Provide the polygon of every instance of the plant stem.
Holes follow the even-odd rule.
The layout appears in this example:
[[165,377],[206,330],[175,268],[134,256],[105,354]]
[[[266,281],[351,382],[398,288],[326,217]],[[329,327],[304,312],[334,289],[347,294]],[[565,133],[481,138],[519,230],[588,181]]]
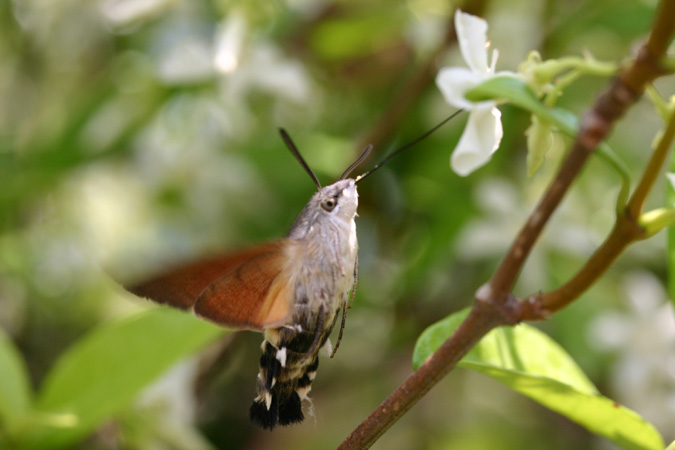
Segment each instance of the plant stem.
[[490,330],[499,325],[494,314],[486,314],[478,308],[473,308],[467,317],[448,340],[417,370],[410,375],[388,398],[384,400],[372,414],[354,430],[338,448],[339,450],[368,449],[389,427],[403,415],[423,396],[449,372],[453,369],[459,360]]
[[627,211],[633,218],[637,218],[642,210],[643,205],[656,180],[659,176],[675,137],[675,113],[672,113],[664,133],[656,147],[635,190],[629,201]]
[[617,222],[608,237],[572,279],[559,288],[546,294],[537,295],[541,304],[541,308],[551,313],[559,310],[566,306],[576,299],[602,275],[621,252],[632,242],[641,238],[644,234],[642,229],[632,220],[626,216],[622,216]]

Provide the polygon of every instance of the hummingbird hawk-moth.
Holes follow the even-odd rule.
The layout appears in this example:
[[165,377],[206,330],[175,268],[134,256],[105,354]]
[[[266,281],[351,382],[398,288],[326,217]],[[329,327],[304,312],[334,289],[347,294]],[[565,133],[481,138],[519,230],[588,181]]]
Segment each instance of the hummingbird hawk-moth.
[[369,153],[373,146],[368,146],[361,155],[334,184],[323,187],[293,144],[285,131],[281,130],[282,137],[292,152],[311,176],[318,189],[294,222],[285,238],[173,269],[127,289],[136,295],[185,310],[190,309],[198,316],[223,326],[264,332],[256,395],[250,410],[250,417],[253,422],[270,430],[279,425],[288,425],[303,421],[302,403],[307,397],[319,363],[318,351],[327,346],[331,355],[329,336],[337,321],[341,309],[343,329],[351,290],[353,295],[356,286],[358,263],[358,249],[355,219],[358,203],[357,180],[346,177]]
[[[377,170],[391,158],[425,138],[460,112],[458,111],[419,138],[397,150],[357,179],[346,178],[368,155],[373,146],[368,146],[354,163],[350,165],[335,183],[322,188],[318,180],[284,130],[280,130],[282,139],[313,180],[318,190],[299,214],[285,238],[172,269],[145,282],[127,288],[130,292],[157,302],[193,312],[200,317],[220,325],[264,332],[256,389],[257,393],[250,408],[250,419],[256,424],[271,430],[278,425],[289,425],[303,421],[302,402],[307,399],[319,364],[318,351],[326,347],[332,358],[342,338],[347,309],[353,300],[358,276],[358,249],[355,220],[358,203],[357,183]],[[341,312],[341,327],[335,347],[331,352],[329,337]]]

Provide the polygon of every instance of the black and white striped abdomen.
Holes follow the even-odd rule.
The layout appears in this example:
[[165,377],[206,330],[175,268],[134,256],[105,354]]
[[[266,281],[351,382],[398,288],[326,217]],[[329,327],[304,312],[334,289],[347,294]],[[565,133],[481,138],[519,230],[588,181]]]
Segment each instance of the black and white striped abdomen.
[[[326,343],[336,321],[335,311],[323,312],[322,324],[319,328],[315,322],[312,326],[292,325],[265,331],[265,338],[262,345],[262,353],[256,389],[257,394],[250,409],[250,420],[263,428],[271,430],[278,425],[288,425],[301,422],[304,418],[302,410],[302,401],[306,400],[319,363],[318,351]],[[313,345],[317,338],[317,344]]]

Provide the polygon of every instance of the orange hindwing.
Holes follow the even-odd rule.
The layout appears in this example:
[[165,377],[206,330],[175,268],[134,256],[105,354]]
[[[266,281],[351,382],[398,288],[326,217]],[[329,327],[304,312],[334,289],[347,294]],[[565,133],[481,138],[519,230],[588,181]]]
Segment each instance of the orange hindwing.
[[291,310],[294,294],[291,265],[293,261],[290,255],[296,243],[289,239],[283,239],[233,253],[211,258],[203,261],[172,269],[147,282],[142,283],[126,289],[139,296],[145,297],[162,304],[166,304],[182,309],[192,308],[197,315],[219,324],[245,329],[259,330],[282,325],[291,319]]

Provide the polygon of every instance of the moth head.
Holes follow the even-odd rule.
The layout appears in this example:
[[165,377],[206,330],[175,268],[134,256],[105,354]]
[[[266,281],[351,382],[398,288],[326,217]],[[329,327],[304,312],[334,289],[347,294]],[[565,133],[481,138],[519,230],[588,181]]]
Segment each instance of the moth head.
[[316,200],[319,206],[320,214],[327,216],[338,217],[347,220],[351,220],[355,216],[358,203],[358,194],[356,188],[356,184],[354,179],[344,179],[323,188],[316,194]]

